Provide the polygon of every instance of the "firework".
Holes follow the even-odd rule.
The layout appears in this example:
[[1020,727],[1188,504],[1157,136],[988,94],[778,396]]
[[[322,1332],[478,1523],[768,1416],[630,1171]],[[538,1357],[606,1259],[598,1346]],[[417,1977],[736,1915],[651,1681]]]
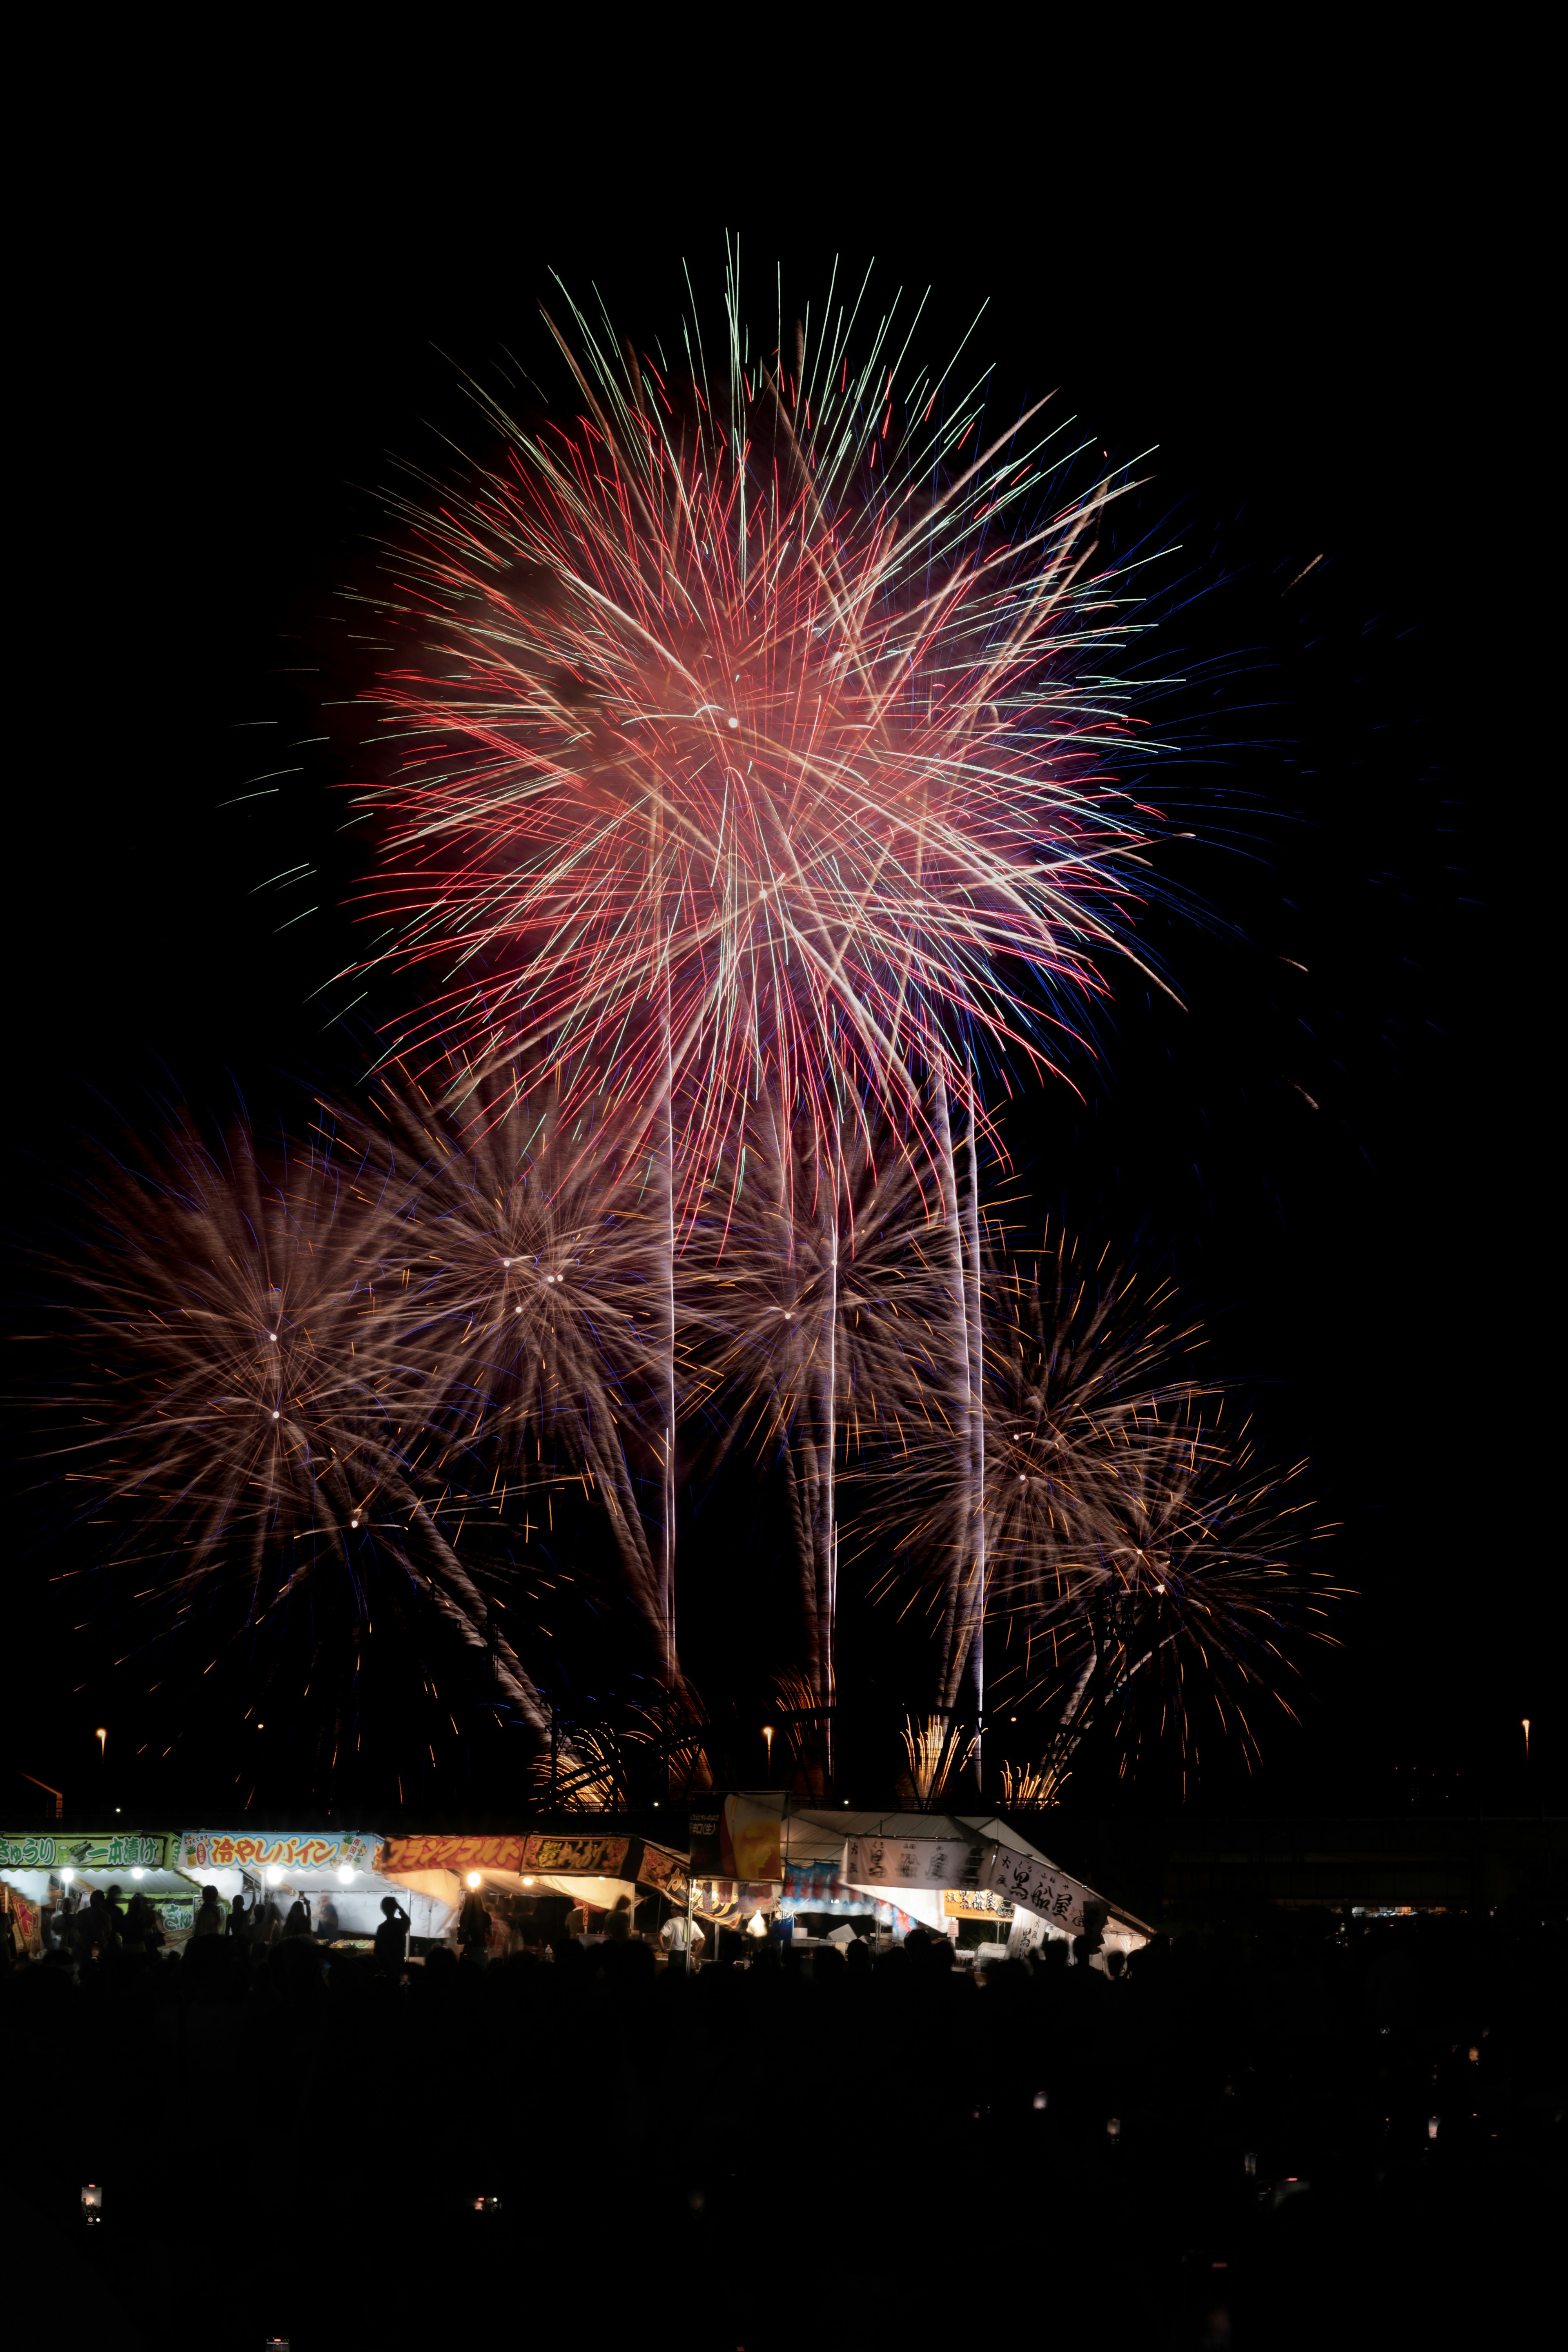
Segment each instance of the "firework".
[[388,1563],[420,1590],[471,1647],[490,1647],[500,1689],[537,1731],[544,1718],[516,1654],[489,1629],[487,1606],[432,1509],[422,1469],[429,1435],[420,1416],[422,1380],[389,1349],[386,1306],[393,1268],[376,1253],[389,1223],[380,1178],[320,1147],[267,1154],[242,1127],[211,1148],[187,1124],[126,1170],[101,1201],[98,1242],[72,1265],[79,1330],[89,1361],[78,1384],[84,1428],[64,1453],[65,1473],[110,1498],[118,1536],[104,1565],[139,1570],[148,1580],[136,1595],[167,1623],[188,1622],[201,1591],[216,1578],[245,1594],[245,1622],[258,1630],[298,1592],[331,1586],[368,1619],[371,1579]]
[[1109,674],[1135,622],[1129,586],[1095,556],[1104,508],[1129,485],[1092,476],[1068,487],[1079,447],[1036,407],[985,441],[986,382],[906,370],[888,318],[852,362],[847,326],[752,352],[731,289],[724,365],[713,375],[693,327],[680,375],[573,314],[559,341],[576,382],[577,416],[537,426],[484,403],[505,459],[463,489],[394,501],[401,528],[374,609],[400,652],[372,694],[397,746],[396,773],[367,793],[378,826],[374,912],[394,928],[382,954],[443,975],[405,1044],[437,1038],[471,1065],[558,1069],[570,1100],[628,1102],[644,1120],[670,1118],[679,1186],[693,1200],[760,1095],[836,1132],[844,1103],[861,1102],[914,1133],[929,1123],[929,1072],[971,1104],[976,1051],[1050,1059],[1048,1007],[1103,985],[1093,958],[1126,941],[1131,861],[1150,825],[1110,772],[1130,748],[1129,695]]
[[[379,1118],[364,1131],[363,1155],[382,1171],[378,1194],[388,1210],[380,1243],[388,1270],[388,1333],[399,1364],[420,1390],[422,1419],[439,1437],[432,1461],[458,1466],[471,1486],[478,1466],[489,1471],[489,1503],[498,1512],[533,1496],[542,1477],[578,1478],[607,1517],[628,1595],[650,1629],[666,1688],[679,1687],[674,1624],[671,1441],[679,1408],[672,1409],[668,1232],[648,1157],[545,1087],[535,1099],[506,1093],[458,1131],[416,1087],[382,1090]],[[659,1493],[653,1540],[645,1519],[645,1496]]]
[[981,1717],[989,1646],[994,1691],[1056,1719],[1051,1746],[1030,1785],[1056,1788],[1089,1723],[1119,1723],[1129,1757],[1147,1726],[1172,1735],[1184,1756],[1194,1748],[1199,1715],[1209,1711],[1252,1748],[1248,1689],[1275,1690],[1285,1668],[1284,1628],[1321,1632],[1322,1594],[1295,1559],[1302,1506],[1254,1460],[1244,1423],[1233,1431],[1226,1395],[1184,1372],[1181,1358],[1194,1334],[1169,1284],[1143,1289],[1131,1277],[1059,1242],[1026,1272],[1001,1264],[984,1280],[984,1524],[977,1538],[968,1528],[973,1434],[957,1412],[870,1473],[886,1514],[900,1511],[900,1552],[921,1562],[937,1635],[939,1721],[952,1718],[965,1671]]

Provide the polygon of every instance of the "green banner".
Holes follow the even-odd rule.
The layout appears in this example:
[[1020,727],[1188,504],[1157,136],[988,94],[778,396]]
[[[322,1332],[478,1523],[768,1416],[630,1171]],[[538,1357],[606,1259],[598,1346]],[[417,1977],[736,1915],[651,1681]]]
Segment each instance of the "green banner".
[[0,1834],[0,1869],[58,1871],[63,1866],[98,1871],[128,1870],[138,1867],[160,1869],[164,1865],[167,1837],[139,1832],[113,1832],[78,1834],[28,1832]]

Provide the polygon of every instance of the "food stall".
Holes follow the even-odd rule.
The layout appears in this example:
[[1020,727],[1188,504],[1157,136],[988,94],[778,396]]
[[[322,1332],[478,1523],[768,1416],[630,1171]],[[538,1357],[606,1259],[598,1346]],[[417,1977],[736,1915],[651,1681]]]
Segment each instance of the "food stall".
[[7,1904],[19,1949],[36,1957],[41,1950],[45,1916],[88,1905],[92,1893],[118,1888],[122,1908],[138,1894],[154,1908],[166,1941],[176,1941],[191,1926],[193,1897],[189,1883],[174,1864],[172,1850],[177,1841],[170,1833],[136,1831],[67,1832],[57,1826],[54,1830],[0,1832],[0,1875],[9,1891]]
[[795,1938],[807,1927],[813,1940],[840,1940],[841,1925],[861,1919],[900,1942],[915,1924],[956,1941],[963,1920],[983,1916],[1006,1928],[1006,1951],[1016,1958],[1050,1939],[1089,1938],[1100,1966],[1107,1952],[1140,1949],[1155,1931],[1052,1863],[1008,1823],[988,1814],[879,1813],[799,1806],[781,1791],[732,1792],[692,1811],[690,1822],[694,1915],[744,1927],[760,1912]]
[[376,1833],[359,1831],[196,1831],[182,1832],[174,1842],[174,1862],[192,1901],[191,1889],[216,1885],[226,1909],[235,1895],[244,1895],[247,1908],[270,1901],[284,1919],[296,1899],[304,1901],[313,1933],[344,1943],[370,1943],[382,1921],[381,1899],[391,1894],[409,1914],[411,1942],[440,1940],[458,1906],[429,1889],[411,1892],[376,1870],[376,1853],[383,1842]]
[[524,1937],[541,1896],[563,1895],[587,1929],[624,1898],[639,1930],[649,1926],[649,1914],[638,1912],[652,1895],[654,1913],[688,1906],[688,1874],[685,1857],[668,1847],[627,1833],[590,1832],[578,1833],[526,1832],[489,1835],[428,1835],[389,1839],[380,1846],[376,1868],[390,1884],[444,1905],[455,1917],[467,1893],[479,1893],[492,1918],[491,1949],[506,1949],[514,1929]]

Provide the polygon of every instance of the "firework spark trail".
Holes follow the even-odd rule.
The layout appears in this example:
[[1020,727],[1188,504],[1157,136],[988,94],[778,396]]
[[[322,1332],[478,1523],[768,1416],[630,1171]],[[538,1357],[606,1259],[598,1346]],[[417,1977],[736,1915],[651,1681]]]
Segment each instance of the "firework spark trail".
[[[392,1223],[379,1243],[395,1286],[388,1318],[398,1358],[424,1385],[424,1418],[445,1436],[441,1460],[479,1445],[526,1488],[537,1478],[547,1446],[586,1479],[610,1526],[628,1594],[653,1634],[666,1688],[679,1692],[670,1597],[670,1383],[678,1370],[665,1301],[649,1309],[649,1273],[668,1259],[668,1205],[647,1158],[544,1087],[536,1100],[507,1092],[459,1130],[415,1085],[384,1090],[380,1118],[366,1130],[365,1159],[384,1165]],[[658,1464],[662,1559],[650,1541],[638,1489],[650,1483],[638,1454]]]
[[[259,1627],[298,1591],[330,1575],[362,1620],[369,1613],[369,1576],[388,1561],[428,1596],[469,1647],[486,1646],[484,1601],[430,1508],[422,1467],[421,1380],[389,1349],[385,1297],[390,1269],[375,1250],[388,1230],[384,1182],[374,1169],[316,1147],[268,1156],[240,1127],[215,1150],[186,1125],[173,1133],[162,1156],[142,1155],[101,1202],[100,1243],[70,1265],[79,1332],[94,1359],[78,1388],[90,1432],[62,1451],[75,1476],[110,1492],[128,1527],[106,1566],[138,1566],[153,1579],[144,1594],[178,1624],[209,1579],[244,1577],[248,1624]],[[503,1690],[537,1732],[544,1721],[531,1683],[508,1643],[492,1642]]]

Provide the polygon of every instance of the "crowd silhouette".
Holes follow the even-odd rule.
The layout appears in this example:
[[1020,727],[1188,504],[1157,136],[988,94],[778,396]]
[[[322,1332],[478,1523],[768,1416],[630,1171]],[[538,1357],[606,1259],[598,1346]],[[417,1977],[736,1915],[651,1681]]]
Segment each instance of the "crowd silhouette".
[[[110,1935],[83,1958],[62,1948],[11,1968],[2,1995],[12,2292],[49,2289],[57,2323],[111,2321],[123,2346],[149,2345],[199,2294],[204,2342],[252,2346],[286,2336],[295,2350],[427,2327],[532,2326],[702,2348],[970,2326],[1086,2342],[1126,2334],[1149,2346],[1341,2346],[1416,2331],[1445,2344],[1527,2305],[1557,2229],[1563,2190],[1565,1923],[1557,1912],[1518,1901],[1493,1913],[1365,1921],[1313,1910],[1162,1936],[1127,1962],[1078,1965],[1064,1945],[974,1974],[923,1933],[888,1951],[759,1944],[687,1973],[638,1937],[488,1954],[479,1941],[405,1956],[398,1923],[374,1953],[330,1949],[312,1937],[192,1936],[182,1955]],[[102,2185],[102,2224],[82,2229],[80,2189]]]

